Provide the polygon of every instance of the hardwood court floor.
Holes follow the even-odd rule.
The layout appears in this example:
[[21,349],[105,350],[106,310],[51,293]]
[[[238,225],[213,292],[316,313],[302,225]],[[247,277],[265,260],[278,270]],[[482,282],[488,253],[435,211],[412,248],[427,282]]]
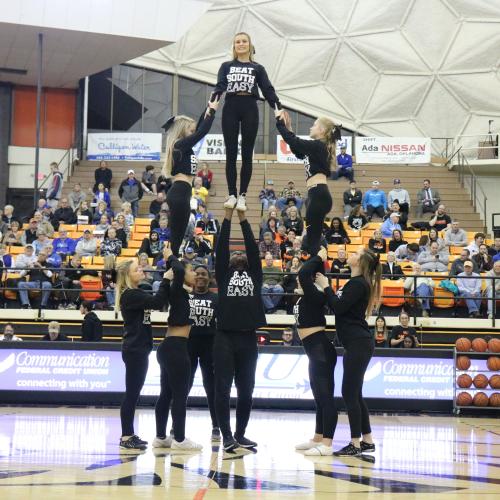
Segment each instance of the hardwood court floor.
[[[188,436],[204,444],[203,452],[196,454],[184,454],[152,449],[141,455],[120,453],[117,445],[120,429],[117,409],[58,407],[54,408],[0,407],[0,500],[35,498],[39,500],[162,498],[179,500],[190,499],[281,499],[382,498],[431,498],[438,494],[439,499],[500,498],[500,419],[429,416],[378,415],[373,418],[377,452],[361,458],[307,457],[295,452],[293,445],[308,438],[314,424],[312,413],[253,411],[247,435],[259,442],[258,453],[240,450],[235,454],[224,454],[210,444],[210,422],[206,410],[191,410],[188,414]],[[136,418],[138,434],[144,439],[152,440],[154,436],[154,412],[150,409],[140,409]],[[341,415],[335,441],[340,446],[348,440],[347,416]]]

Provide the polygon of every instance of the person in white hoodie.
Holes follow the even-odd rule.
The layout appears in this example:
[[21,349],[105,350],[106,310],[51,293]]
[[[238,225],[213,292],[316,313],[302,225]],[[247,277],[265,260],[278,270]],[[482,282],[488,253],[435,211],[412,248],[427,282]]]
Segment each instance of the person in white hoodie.
[[[431,277],[408,277],[405,279],[404,286],[405,290],[416,296],[422,307],[422,315],[426,317],[430,316],[430,302],[433,295],[433,291],[435,284]],[[413,276],[419,275],[422,273],[421,266],[416,262],[413,267]]]
[[409,214],[410,202],[411,204],[410,197],[408,191],[402,188],[400,179],[394,179],[393,183],[394,187],[388,194],[388,205],[390,206],[393,202],[397,201],[400,207],[400,211]]
[[90,230],[86,229],[83,234],[83,238],[79,240],[77,244],[75,249],[75,253],[84,256],[95,256],[97,252],[97,239],[93,237],[93,236]]
[[15,268],[18,269],[29,268],[33,263],[37,261],[37,257],[34,251],[34,246],[31,244],[27,244],[24,249],[24,253],[18,255],[15,261]]

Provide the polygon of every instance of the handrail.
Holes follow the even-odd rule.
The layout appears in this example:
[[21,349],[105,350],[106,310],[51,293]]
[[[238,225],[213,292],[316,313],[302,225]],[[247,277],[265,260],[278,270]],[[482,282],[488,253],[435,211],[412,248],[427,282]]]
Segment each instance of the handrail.
[[[448,166],[455,156],[456,156],[461,152],[462,148],[462,146],[459,147],[447,160],[444,166]],[[450,170],[453,168],[453,164],[447,168]]]

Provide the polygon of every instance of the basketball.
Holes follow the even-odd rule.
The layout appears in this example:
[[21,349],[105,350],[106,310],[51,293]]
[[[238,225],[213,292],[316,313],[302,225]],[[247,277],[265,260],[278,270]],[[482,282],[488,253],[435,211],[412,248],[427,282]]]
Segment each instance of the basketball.
[[[490,339],[488,343],[488,350],[491,352],[496,353],[500,353],[500,339],[494,338],[492,339]],[[458,346],[457,349],[458,351]]]
[[471,365],[471,361],[469,357],[467,356],[459,356],[456,361],[457,369],[460,370],[465,370],[469,369]]
[[489,356],[487,360],[487,364],[488,370],[495,371],[499,371],[500,369],[500,357],[496,356]]
[[460,338],[456,341],[455,345],[457,351],[463,352],[467,352],[471,350],[471,341],[467,338]]
[[500,389],[500,375],[494,374],[496,375],[492,375],[489,380],[489,384],[492,389]]
[[479,374],[474,377],[473,381],[474,387],[479,388],[486,388],[488,385],[488,377],[483,374]]
[[490,395],[489,401],[489,405],[493,407],[499,407],[500,405],[500,393],[494,393]]
[[456,400],[457,406],[471,406],[473,401],[472,397],[469,393],[465,392],[462,392],[457,395]]
[[473,400],[473,404],[474,406],[483,407],[488,406],[489,400],[489,399],[486,393],[482,392],[479,392],[474,395]]
[[472,380],[471,376],[467,374],[461,374],[457,379],[457,383],[458,387],[463,388],[467,388],[471,387],[473,381]]
[[475,338],[472,342],[472,350],[478,352],[486,352],[488,345],[486,341],[482,338],[477,337],[479,338]]

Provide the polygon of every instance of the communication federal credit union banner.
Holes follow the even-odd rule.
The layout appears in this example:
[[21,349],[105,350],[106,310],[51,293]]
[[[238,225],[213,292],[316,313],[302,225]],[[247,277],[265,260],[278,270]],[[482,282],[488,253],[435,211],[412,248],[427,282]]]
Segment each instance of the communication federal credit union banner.
[[88,133],[87,160],[132,161],[160,161],[161,157],[162,136],[161,133],[137,133],[122,132],[118,133]]
[[[284,141],[280,135],[277,135],[277,162],[282,163],[303,163],[303,161],[299,159],[294,155],[290,149],[289,145]],[[337,142],[337,154],[339,154],[341,147],[346,147],[346,153],[352,155],[352,136],[342,136],[341,140]],[[302,135],[300,136],[296,136],[302,139],[310,140],[309,136]]]
[[416,164],[429,163],[431,160],[431,138],[405,137],[356,137],[356,163],[409,164]]

